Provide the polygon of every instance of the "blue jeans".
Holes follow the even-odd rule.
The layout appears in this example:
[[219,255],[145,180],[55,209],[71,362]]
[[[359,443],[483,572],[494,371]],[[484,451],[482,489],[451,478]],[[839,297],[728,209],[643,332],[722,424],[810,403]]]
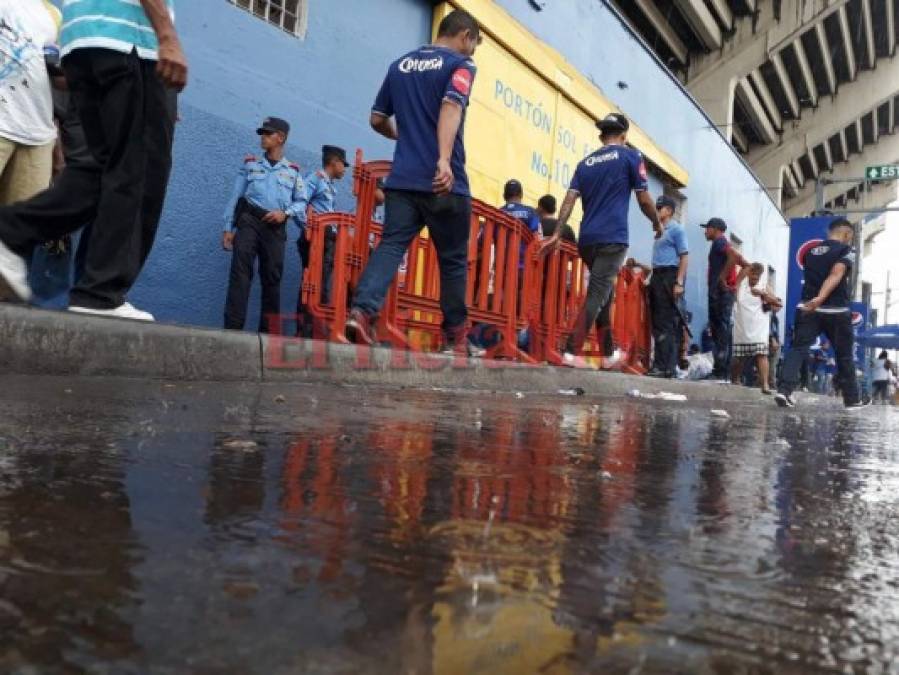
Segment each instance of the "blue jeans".
[[381,241],[371,256],[354,296],[352,307],[370,316],[376,316],[382,308],[387,292],[410,245],[424,226],[428,227],[430,237],[436,249],[440,271],[440,301],[443,318],[442,327],[445,333],[451,333],[464,326],[467,319],[467,310],[465,302],[471,210],[471,200],[469,196],[456,195],[438,196],[431,193],[394,190],[388,190],[386,194],[384,231]]
[[728,377],[731,359],[732,339],[732,320],[734,300],[734,295],[729,291],[717,289],[709,294],[708,303],[708,320],[714,344],[714,374],[721,377]]

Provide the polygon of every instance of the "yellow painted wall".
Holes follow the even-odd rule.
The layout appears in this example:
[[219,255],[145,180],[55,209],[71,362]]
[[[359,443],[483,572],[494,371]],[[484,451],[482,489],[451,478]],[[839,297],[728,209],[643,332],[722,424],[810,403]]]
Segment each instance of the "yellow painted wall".
[[[503,183],[510,178],[518,178],[525,188],[526,202],[533,204],[542,194],[551,193],[558,198],[563,197],[578,162],[600,145],[595,120],[617,109],[559,54],[540,41],[490,0],[450,0],[435,8],[434,33],[440,20],[456,6],[471,12],[481,25],[484,39],[475,56],[478,69],[465,128],[468,171],[474,196],[492,204],[500,204]],[[685,186],[688,179],[687,172],[633,124],[628,139],[674,184]]]

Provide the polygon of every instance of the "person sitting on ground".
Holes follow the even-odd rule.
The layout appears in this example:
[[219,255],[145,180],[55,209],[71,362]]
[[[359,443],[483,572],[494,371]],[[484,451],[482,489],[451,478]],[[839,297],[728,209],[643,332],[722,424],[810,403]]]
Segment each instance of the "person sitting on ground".
[[731,368],[731,382],[738,385],[743,372],[746,358],[755,358],[758,371],[758,381],[762,393],[767,395],[772,393],[769,384],[769,363],[768,358],[770,327],[770,321],[762,306],[766,303],[773,307],[781,305],[779,299],[770,294],[761,282],[766,268],[760,263],[754,263],[741,270],[737,278],[737,289],[735,297],[735,305],[733,339],[734,344]]

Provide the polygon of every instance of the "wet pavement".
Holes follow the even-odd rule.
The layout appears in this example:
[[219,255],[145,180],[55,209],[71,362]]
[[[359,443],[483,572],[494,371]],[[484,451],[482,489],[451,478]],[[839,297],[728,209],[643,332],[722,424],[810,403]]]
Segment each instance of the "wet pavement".
[[293,386],[140,383],[132,381],[1,377],[0,382],[0,673],[611,673],[899,673],[899,414],[892,409],[780,411],[767,402],[729,407],[732,420],[712,417],[707,404],[608,398],[495,395]]

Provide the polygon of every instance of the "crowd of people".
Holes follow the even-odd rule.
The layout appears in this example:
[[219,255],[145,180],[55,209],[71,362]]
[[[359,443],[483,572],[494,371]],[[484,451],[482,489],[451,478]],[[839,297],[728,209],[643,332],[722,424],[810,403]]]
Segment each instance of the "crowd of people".
[[[4,59],[0,89],[4,104],[0,112],[0,299],[29,300],[26,259],[34,247],[82,231],[69,305],[70,311],[146,320],[153,316],[128,304],[127,295],[152,248],[169,178],[177,94],[187,83],[187,64],[175,30],[172,0],[111,0],[101,3],[64,2],[62,14],[46,0],[1,0],[0,53]],[[689,312],[684,303],[690,254],[685,226],[676,220],[678,203],[667,193],[652,199],[643,155],[628,144],[629,119],[613,112],[597,122],[602,146],[579,162],[560,207],[550,194],[528,207],[520,180],[506,182],[501,209],[545,242],[550,251],[564,241],[574,242],[589,274],[586,296],[563,350],[564,366],[591,368],[582,351],[588,335],[596,326],[607,359],[617,358],[608,320],[618,273],[625,264],[644,268],[651,311],[654,350],[651,377],[668,378],[698,374],[735,383],[753,381],[765,395],[774,393],[776,370],[782,370],[776,402],[791,407],[808,350],[823,333],[834,347],[837,376],[847,407],[859,405],[849,313],[852,225],[843,219],[833,221],[828,240],[808,254],[802,306],[797,310],[793,348],[780,369],[775,367],[781,346],[776,315],[784,306],[767,281],[767,265],[744,258],[728,237],[726,220],[714,217],[701,225],[708,241],[708,297],[709,373],[690,366],[704,356],[700,345],[690,345]],[[378,191],[384,206],[384,233],[354,291],[346,336],[360,345],[376,343],[375,324],[388,290],[412,241],[426,225],[438,256],[445,351],[469,349],[466,292],[471,195],[465,168],[463,136],[466,112],[477,71],[473,58],[482,37],[473,16],[457,9],[442,19],[435,41],[403,55],[390,66],[370,112],[370,127],[397,144],[390,174]],[[335,210],[336,186],[350,165],[343,148],[323,145],[321,169],[306,174],[284,156],[291,126],[283,119],[267,116],[257,130],[262,153],[245,156],[225,209],[222,247],[233,255],[223,321],[226,328],[243,329],[256,261],[262,287],[261,331],[270,331],[269,317],[278,315],[288,223],[298,226],[301,264],[308,264],[309,245],[302,233],[309,214]],[[630,241],[629,210],[632,194],[655,236],[649,265],[627,258]],[[326,237],[324,288],[327,296],[334,256],[333,233]],[[584,214],[577,236],[568,222],[579,199]],[[54,162],[54,147],[61,147],[65,159]]]

